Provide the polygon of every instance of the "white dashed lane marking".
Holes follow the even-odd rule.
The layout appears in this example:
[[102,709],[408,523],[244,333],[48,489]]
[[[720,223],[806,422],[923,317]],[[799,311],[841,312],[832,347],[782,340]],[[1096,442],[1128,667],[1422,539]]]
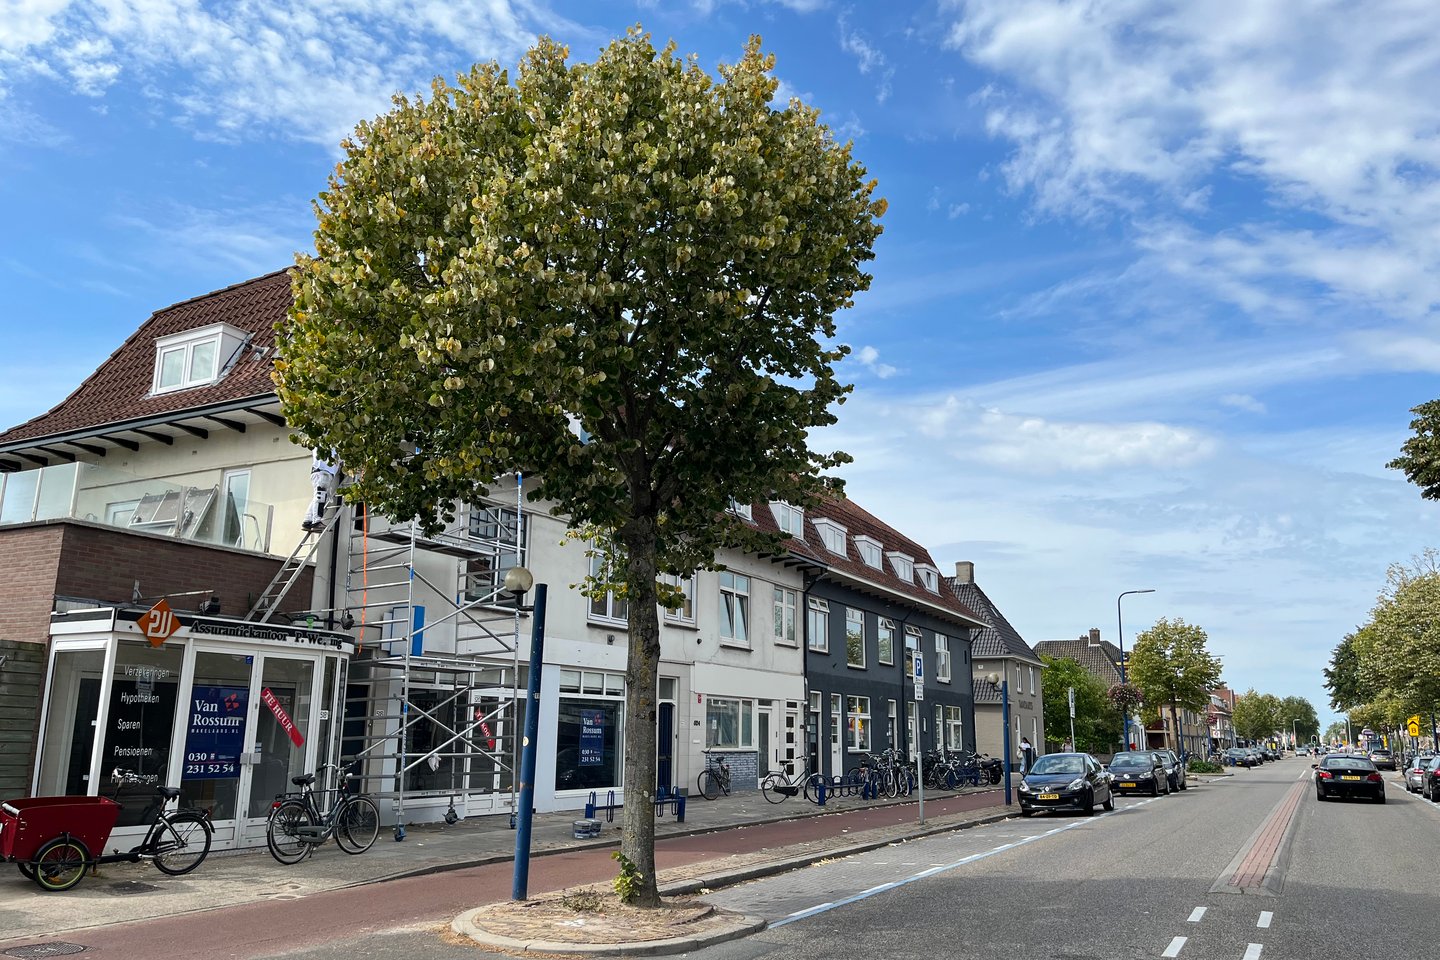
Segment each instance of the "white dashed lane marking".
[[1273,917],[1273,912],[1269,911],[1262,911],[1259,915],[1257,923],[1257,928],[1269,928]]
[[1249,943],[1242,960],[1259,960],[1262,950],[1262,945],[1257,943]]
[[1203,906],[1194,908],[1188,918],[1188,922],[1195,923],[1200,922],[1206,912],[1207,908]]
[[1161,955],[1164,958],[1173,958],[1178,957],[1187,940],[1187,937],[1181,936],[1177,936],[1172,939],[1169,945]]

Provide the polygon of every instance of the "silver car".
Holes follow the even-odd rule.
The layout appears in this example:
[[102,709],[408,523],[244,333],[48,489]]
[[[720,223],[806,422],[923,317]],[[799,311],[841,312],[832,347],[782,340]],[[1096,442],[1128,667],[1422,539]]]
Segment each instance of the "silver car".
[[1421,791],[1426,772],[1436,763],[1437,758],[1433,756],[1420,756],[1411,761],[1410,765],[1405,769],[1405,781],[1407,792],[1416,793]]

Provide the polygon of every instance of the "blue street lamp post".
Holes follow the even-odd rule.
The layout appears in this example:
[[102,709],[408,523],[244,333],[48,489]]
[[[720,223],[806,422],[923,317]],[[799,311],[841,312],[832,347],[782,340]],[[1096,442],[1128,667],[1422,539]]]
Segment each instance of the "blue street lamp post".
[[514,595],[518,606],[524,593],[534,585],[535,595],[532,610],[532,632],[520,775],[520,786],[516,816],[516,834],[512,876],[512,900],[522,901],[527,899],[537,746],[547,593],[547,584],[534,584],[531,574],[524,567],[516,567],[507,572],[505,580],[506,589]]
[[[1121,618],[1121,599],[1127,595],[1152,593],[1156,591],[1152,588],[1124,591],[1117,596],[1117,635],[1120,654],[1120,671],[1122,684],[1128,683],[1127,671],[1125,661],[1123,638],[1123,622]],[[1124,713],[1123,720],[1124,724],[1123,747],[1128,748],[1131,742],[1129,735],[1130,717],[1128,707]]]
[[1002,702],[1003,764],[1005,805],[1012,805],[1012,746],[1010,734],[1010,717],[1008,695],[1008,678],[1002,678],[998,673],[992,673],[986,678],[993,686],[997,686],[1001,694]]

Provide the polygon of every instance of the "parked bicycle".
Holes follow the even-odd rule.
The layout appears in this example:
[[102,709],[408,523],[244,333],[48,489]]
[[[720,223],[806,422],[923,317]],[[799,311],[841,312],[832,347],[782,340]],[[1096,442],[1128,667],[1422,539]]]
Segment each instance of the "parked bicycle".
[[788,770],[792,770],[797,762],[800,764],[798,771],[791,773],[777,771],[769,774],[762,780],[761,789],[764,798],[771,803],[782,803],[785,799],[804,793],[807,800],[815,801],[822,778],[819,774],[809,773],[808,758],[781,760],[777,757],[777,761]]
[[[272,856],[283,865],[298,863],[332,837],[344,853],[356,855],[366,852],[374,843],[379,833],[379,813],[376,804],[367,795],[347,793],[344,786],[356,776],[345,767],[326,763],[314,773],[291,778],[291,783],[298,787],[299,791],[278,796],[273,803],[267,829],[267,846]],[[320,792],[327,800],[328,808],[321,810],[314,787],[318,774],[332,768],[341,773],[338,787]]]
[[731,788],[730,768],[721,755],[712,755],[712,750],[704,750],[707,766],[697,777],[697,785],[700,795],[709,800],[713,800],[722,794],[729,795]]
[[[161,872],[176,876],[190,873],[207,857],[214,833],[206,811],[193,808],[167,809],[169,802],[180,797],[179,787],[157,786],[155,799],[141,817],[154,816],[142,842],[128,851],[103,854],[121,807],[112,797],[61,797],[16,799],[0,808],[0,860],[14,860],[21,873],[47,891],[65,891],[82,881],[87,867],[102,863],[152,861]],[[112,774],[116,798],[126,785],[152,782],[131,770],[117,769]]]

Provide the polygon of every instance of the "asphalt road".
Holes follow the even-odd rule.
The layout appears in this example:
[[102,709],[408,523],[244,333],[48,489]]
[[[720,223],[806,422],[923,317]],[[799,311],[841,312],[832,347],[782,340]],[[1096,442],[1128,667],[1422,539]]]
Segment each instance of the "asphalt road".
[[[1440,808],[1406,794],[1402,785],[1387,774],[1388,803],[1315,802],[1306,761],[1289,759],[1159,799],[1121,798],[1117,812],[1016,819],[901,844],[716,892],[706,898],[719,905],[766,916],[773,927],[759,935],[691,954],[711,960],[830,958],[875,954],[896,958],[1180,958],[1184,960],[1265,960],[1367,956],[1413,957],[1429,954],[1440,896],[1433,859],[1440,833]],[[183,944],[171,930],[146,923],[115,929],[115,938],[92,946],[97,957],[189,955],[203,944],[206,955],[330,960],[399,957],[476,960],[489,954],[448,936],[448,921],[479,877],[462,872],[351,890],[350,899],[308,898],[252,915],[226,910],[193,918]],[[1274,825],[1300,790],[1266,885],[1242,892],[1224,882]],[[308,916],[308,936],[294,933]]]

